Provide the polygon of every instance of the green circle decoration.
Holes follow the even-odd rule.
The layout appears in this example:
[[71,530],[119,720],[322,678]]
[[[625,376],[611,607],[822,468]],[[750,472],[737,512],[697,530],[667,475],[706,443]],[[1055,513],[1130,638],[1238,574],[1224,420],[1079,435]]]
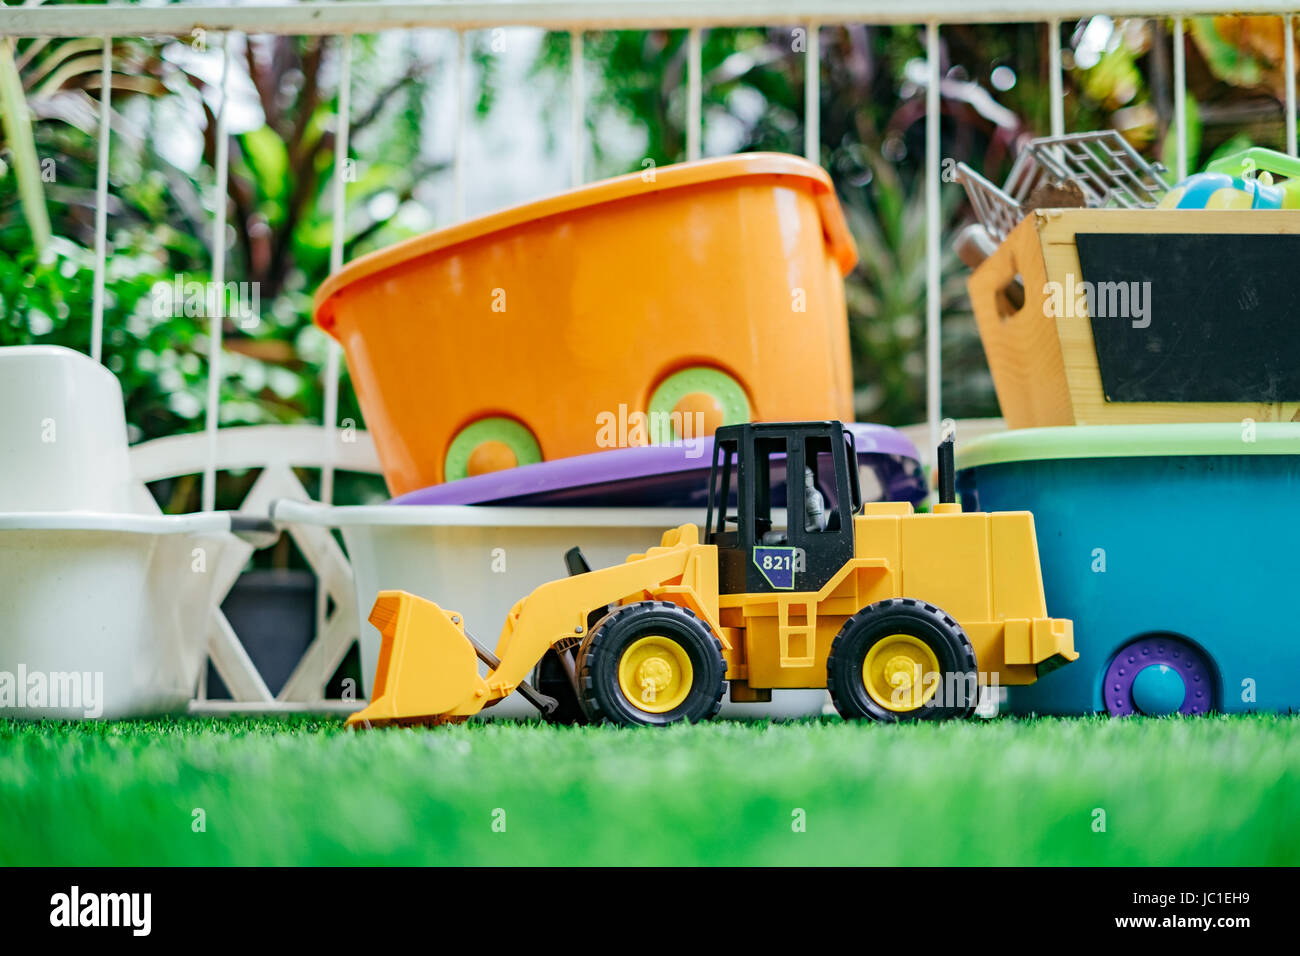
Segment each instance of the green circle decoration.
[[684,369],[669,376],[654,390],[649,403],[650,440],[652,444],[660,444],[689,437],[677,434],[677,428],[669,416],[680,400],[687,395],[698,392],[706,393],[714,397],[723,409],[723,424],[734,424],[749,421],[751,416],[749,401],[743,388],[733,377],[715,368],[701,366]]
[[451,481],[467,477],[470,456],[480,444],[490,441],[499,441],[508,446],[515,455],[518,465],[534,464],[543,460],[540,447],[535,437],[527,427],[515,420],[502,417],[490,417],[476,421],[462,429],[451,442],[444,462],[444,481]]

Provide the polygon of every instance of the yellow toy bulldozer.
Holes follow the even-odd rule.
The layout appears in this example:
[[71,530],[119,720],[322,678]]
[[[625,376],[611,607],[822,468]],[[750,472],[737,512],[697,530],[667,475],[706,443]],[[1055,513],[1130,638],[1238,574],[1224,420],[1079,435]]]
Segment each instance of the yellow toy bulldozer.
[[[451,722],[471,717],[517,690],[550,718],[651,726],[716,716],[726,684],[734,701],[764,701],[778,688],[827,688],[841,716],[886,721],[967,717],[977,704],[979,685],[1028,684],[1047,670],[1076,659],[1071,621],[1047,617],[1032,516],[1029,512],[963,513],[954,499],[951,438],[940,449],[940,500],[931,513],[914,513],[909,502],[861,504],[854,438],[838,421],[728,425],[716,431],[704,536],[693,523],[666,531],[660,545],[610,568],[591,570],[576,547],[566,555],[571,576],[542,585],[512,607],[493,654],[467,634],[461,615],[404,591],[381,591],[369,617],[383,638],[371,703],[348,720],[350,726]],[[536,688],[525,679],[536,670]]]

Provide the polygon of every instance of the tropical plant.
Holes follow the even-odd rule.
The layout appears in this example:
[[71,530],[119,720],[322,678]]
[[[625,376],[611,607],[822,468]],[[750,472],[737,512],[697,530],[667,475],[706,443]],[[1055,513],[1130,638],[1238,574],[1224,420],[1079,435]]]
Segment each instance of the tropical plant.
[[[134,40],[114,42],[108,262],[105,290],[104,361],[122,383],[134,440],[201,428],[205,411],[209,318],[171,290],[206,287],[211,275],[212,162],[215,156],[215,55],[198,35],[191,42]],[[264,115],[264,125],[230,136],[229,244],[225,277],[255,290],[262,312],[255,323],[227,317],[220,394],[223,425],[319,419],[326,339],[310,325],[310,294],[328,273],[332,207],[334,83],[336,49],[320,39],[255,38],[240,52]],[[0,157],[0,346],[38,342],[88,350],[90,340],[101,41],[32,41],[0,46],[0,99],[4,121]],[[356,85],[354,134],[377,142],[377,147],[348,170],[348,254],[405,234],[391,225],[391,213],[419,180],[445,165],[418,158],[419,93],[429,66],[413,56],[397,80],[372,91],[362,78]],[[178,136],[201,135],[198,165],[180,167],[170,158]],[[361,76],[377,54],[372,42],[358,39],[356,55]],[[341,389],[341,417],[363,421],[350,388]],[[243,478],[224,479],[222,498],[236,497]],[[180,508],[198,504],[194,495],[173,501]],[[372,200],[392,193],[397,202],[381,204]],[[186,115],[203,118],[187,127]]]

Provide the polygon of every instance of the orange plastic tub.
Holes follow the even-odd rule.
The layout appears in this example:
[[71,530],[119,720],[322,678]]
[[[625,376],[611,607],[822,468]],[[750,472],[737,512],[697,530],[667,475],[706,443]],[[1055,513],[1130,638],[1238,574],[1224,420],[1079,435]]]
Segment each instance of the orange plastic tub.
[[827,174],[799,158],[781,154],[748,154],[671,166],[611,179],[418,237],[354,261],[323,283],[316,296],[316,322],[341,343],[392,494],[505,467],[655,441],[689,440],[734,420],[852,419],[852,383],[842,278],[856,264],[856,252]]

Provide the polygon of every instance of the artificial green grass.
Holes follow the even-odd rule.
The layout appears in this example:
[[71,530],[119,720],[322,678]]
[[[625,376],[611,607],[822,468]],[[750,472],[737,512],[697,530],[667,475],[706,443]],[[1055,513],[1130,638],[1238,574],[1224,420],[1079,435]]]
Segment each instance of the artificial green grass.
[[[1249,716],[1151,720],[1048,719],[889,726],[822,720],[781,724],[722,722],[657,731],[491,724],[351,733],[330,719],[191,719],[106,723],[0,723],[0,864],[1104,864],[1300,864],[1300,717]],[[198,809],[207,829],[195,833]]]

